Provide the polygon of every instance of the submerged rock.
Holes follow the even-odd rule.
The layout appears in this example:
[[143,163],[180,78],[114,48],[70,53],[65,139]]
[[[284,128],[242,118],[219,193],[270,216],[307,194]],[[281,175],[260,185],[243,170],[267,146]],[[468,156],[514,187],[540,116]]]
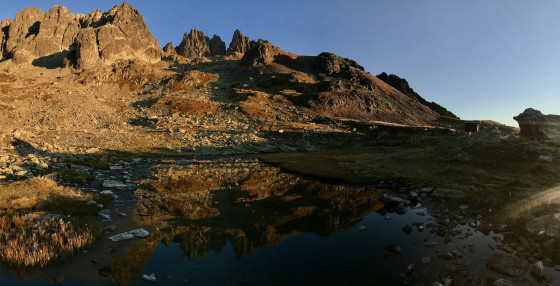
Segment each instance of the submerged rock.
[[519,277],[523,275],[528,271],[529,265],[526,261],[521,259],[514,256],[496,252],[492,254],[486,259],[486,263],[489,268],[494,271],[504,275],[515,277]]
[[148,236],[150,232],[142,228],[138,228],[140,229],[136,229],[126,232],[122,233],[109,237],[110,240],[115,242],[127,240],[135,238],[144,238]]

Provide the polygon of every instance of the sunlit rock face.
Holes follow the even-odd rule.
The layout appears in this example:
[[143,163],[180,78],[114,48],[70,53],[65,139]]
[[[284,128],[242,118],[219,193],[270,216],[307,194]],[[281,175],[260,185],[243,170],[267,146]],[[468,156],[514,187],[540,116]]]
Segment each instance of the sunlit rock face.
[[529,138],[540,139],[550,139],[560,141],[560,115],[545,115],[541,112],[532,108],[528,108],[522,113],[513,118],[519,123],[521,130],[521,136]]
[[139,59],[149,62],[156,62],[160,60],[163,53],[158,43],[148,29],[141,14],[129,4],[125,2],[121,5],[117,5],[106,13],[96,10],[86,15],[72,14],[65,7],[55,6],[44,14],[40,9],[29,7],[17,13],[14,21],[4,20],[0,25],[0,51],[2,58],[12,59],[16,64],[31,63],[39,66],[56,67],[72,63],[81,68],[88,68],[99,62],[110,63],[120,59]]

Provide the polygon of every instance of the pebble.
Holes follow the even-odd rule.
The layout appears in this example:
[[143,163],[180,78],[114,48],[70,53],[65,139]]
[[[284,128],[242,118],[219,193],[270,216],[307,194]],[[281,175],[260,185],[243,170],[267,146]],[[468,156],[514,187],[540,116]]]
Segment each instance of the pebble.
[[358,229],[358,231],[364,231],[368,229],[367,227],[362,225],[363,226],[359,226]]

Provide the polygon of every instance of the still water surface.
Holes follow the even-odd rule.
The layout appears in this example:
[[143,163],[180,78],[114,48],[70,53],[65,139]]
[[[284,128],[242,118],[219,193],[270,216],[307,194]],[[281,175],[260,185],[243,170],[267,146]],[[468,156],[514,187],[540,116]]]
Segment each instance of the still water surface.
[[[386,193],[397,195],[395,191],[366,186],[353,186],[324,182],[283,172],[279,168],[263,164],[253,159],[230,159],[219,160],[183,161],[165,160],[150,163],[151,176],[137,179],[136,201],[117,201],[113,204],[128,208],[129,218],[114,218],[118,227],[115,233],[127,230],[131,217],[135,218],[135,224],[146,227],[153,233],[145,239],[114,243],[105,240],[86,253],[81,253],[70,261],[40,269],[7,269],[0,272],[0,285],[125,285],[154,285],[141,277],[145,274],[155,274],[157,285],[401,285],[408,282],[427,284],[479,271],[496,278],[500,277],[485,270],[484,260],[501,236],[493,233],[485,235],[466,225],[450,226],[446,240],[436,228],[440,228],[429,207],[415,201],[405,214],[398,214],[380,202],[379,197]],[[129,190],[114,190],[121,197],[127,197]],[[137,211],[148,212],[148,217],[135,217]],[[133,173],[138,166],[131,165],[126,168]],[[461,253],[455,257],[449,257],[448,253]],[[412,228],[403,232],[406,225]]]

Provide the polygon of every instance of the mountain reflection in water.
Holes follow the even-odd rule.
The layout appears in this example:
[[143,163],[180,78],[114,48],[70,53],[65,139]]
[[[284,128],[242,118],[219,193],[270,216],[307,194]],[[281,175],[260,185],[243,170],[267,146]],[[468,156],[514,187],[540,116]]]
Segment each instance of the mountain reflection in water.
[[356,187],[324,183],[283,172],[279,168],[262,164],[254,159],[224,159],[220,160],[205,160],[175,164],[162,164],[157,166],[154,178],[142,180],[136,192],[139,198],[140,211],[148,213],[148,216],[142,218],[144,222],[157,225],[160,230],[127,251],[125,255],[100,271],[102,275],[110,277],[115,284],[128,285],[142,276],[144,267],[152,255],[159,241],[169,247],[174,243],[178,246],[183,256],[193,260],[201,257],[210,251],[219,252],[230,243],[236,258],[240,259],[257,248],[266,248],[281,242],[291,236],[301,233],[313,233],[323,236],[329,236],[352,226],[369,214],[384,207],[377,200],[383,192],[371,187]]

